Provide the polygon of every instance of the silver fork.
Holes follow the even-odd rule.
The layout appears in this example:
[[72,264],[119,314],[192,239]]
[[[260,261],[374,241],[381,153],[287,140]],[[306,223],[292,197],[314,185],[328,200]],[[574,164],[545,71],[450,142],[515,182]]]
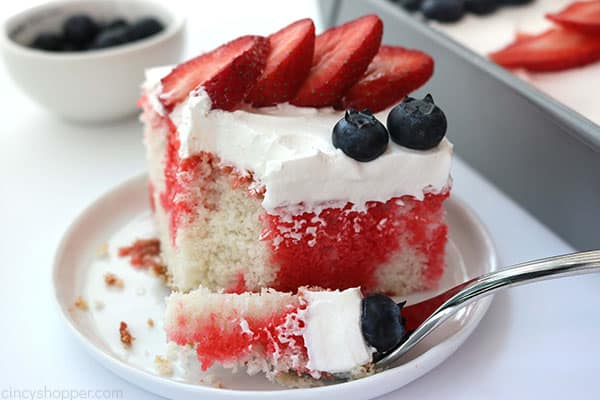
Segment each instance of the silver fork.
[[374,364],[378,370],[393,366],[405,354],[458,310],[475,301],[502,289],[545,280],[591,273],[600,272],[600,250],[593,251],[581,252],[531,261],[486,274],[463,283],[435,297],[413,305],[403,308],[402,314],[407,320],[407,331],[412,331],[406,339],[395,349],[385,354]]

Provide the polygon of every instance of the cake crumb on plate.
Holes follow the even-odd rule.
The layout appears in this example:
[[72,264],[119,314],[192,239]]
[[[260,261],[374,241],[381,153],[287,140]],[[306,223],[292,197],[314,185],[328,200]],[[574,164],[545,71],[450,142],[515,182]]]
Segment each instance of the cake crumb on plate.
[[89,307],[87,302],[83,297],[79,296],[75,299],[74,304],[74,306],[78,309],[82,311],[88,311]]
[[113,287],[121,289],[124,287],[124,283],[122,279],[115,274],[110,272],[106,272],[104,276],[104,280],[105,284],[109,287]]
[[221,389],[225,388],[224,384],[221,381],[216,375],[211,374],[207,374],[202,378],[200,379],[200,383],[204,385],[212,386],[212,387]]
[[128,348],[131,347],[132,342],[136,339],[131,335],[131,334],[128,328],[128,324],[121,320],[119,330],[120,335],[120,339],[124,346]]

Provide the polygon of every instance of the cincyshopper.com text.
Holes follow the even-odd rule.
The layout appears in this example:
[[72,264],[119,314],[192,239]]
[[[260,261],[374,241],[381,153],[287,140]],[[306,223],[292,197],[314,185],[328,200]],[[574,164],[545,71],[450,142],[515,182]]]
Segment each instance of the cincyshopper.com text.
[[123,390],[109,389],[84,389],[52,388],[45,386],[42,388],[0,388],[0,400],[79,400],[83,399],[94,400],[120,400],[124,398],[123,394]]

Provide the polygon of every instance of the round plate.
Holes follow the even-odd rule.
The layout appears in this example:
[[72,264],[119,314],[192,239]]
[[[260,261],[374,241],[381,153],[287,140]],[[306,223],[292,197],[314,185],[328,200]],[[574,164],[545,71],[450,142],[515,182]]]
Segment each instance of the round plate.
[[[440,364],[460,346],[474,329],[486,311],[491,301],[491,296],[463,309],[446,322],[406,356],[401,365],[359,380],[313,388],[287,389],[269,381],[263,376],[247,376],[243,370],[235,373],[216,367],[201,373],[196,366],[166,343],[162,320],[165,296],[169,293],[162,280],[146,271],[131,267],[127,260],[117,256],[118,247],[131,244],[136,238],[157,237],[148,207],[147,177],[143,175],[130,179],[98,199],[79,216],[66,233],[56,254],[53,277],[56,300],[68,326],[93,357],[118,375],[147,390],[168,398],[197,399],[203,396],[213,399],[254,397],[258,395],[262,398],[310,399],[338,397],[348,399],[364,399],[376,397],[396,389],[416,379]],[[488,233],[470,210],[454,196],[446,202],[450,238],[446,254],[447,269],[438,290],[409,296],[409,303],[430,297],[467,279],[494,270],[497,264],[495,251]],[[120,341],[119,326],[121,321],[126,322],[135,340],[127,350]],[[104,275],[111,271],[123,280],[123,288],[106,287]],[[172,368],[172,374],[160,376],[156,355],[167,359]],[[73,305],[79,296],[87,302],[89,308],[85,311]]]

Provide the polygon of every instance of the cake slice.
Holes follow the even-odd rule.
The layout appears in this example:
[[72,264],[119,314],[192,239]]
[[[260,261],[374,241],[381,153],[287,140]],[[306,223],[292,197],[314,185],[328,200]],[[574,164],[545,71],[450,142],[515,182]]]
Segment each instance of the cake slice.
[[330,291],[302,287],[294,294],[265,289],[258,293],[231,294],[215,293],[203,287],[185,294],[174,293],[167,300],[165,327],[168,339],[181,346],[191,346],[195,349],[202,369],[206,370],[216,363],[226,368],[245,367],[251,375],[262,371],[271,379],[284,379],[289,376],[306,377],[317,379],[339,377],[345,378],[367,374],[376,351],[388,350],[398,344],[404,333],[399,307],[390,299],[384,296],[377,296],[364,300],[358,288]]
[[[366,293],[379,292],[397,295],[434,287],[442,276],[447,235],[443,205],[449,195],[452,145],[445,137],[425,148],[412,148],[388,135],[384,124],[390,113],[407,93],[425,82],[433,70],[433,60],[424,53],[386,46],[378,58],[383,23],[372,14],[332,29],[314,38],[311,21],[302,20],[274,34],[271,38],[243,37],[178,66],[148,70],[141,101],[149,170],[151,200],[160,236],[162,255],[173,287],[183,292],[201,287],[238,293],[246,291],[260,292],[264,287],[291,293],[304,285],[338,290],[360,286]],[[342,134],[342,144],[333,144],[332,130],[345,124],[357,134]],[[380,90],[387,79],[400,89],[397,93]],[[370,109],[374,114],[352,110],[353,103]],[[268,93],[288,82],[295,89]],[[310,71],[305,67],[307,54],[315,54]],[[415,128],[414,135],[422,138],[425,133]],[[370,129],[380,129],[376,141]],[[358,152],[370,156],[360,162]],[[327,92],[327,100],[316,98]],[[342,104],[349,110],[335,110]],[[388,65],[397,61],[399,68]]]

